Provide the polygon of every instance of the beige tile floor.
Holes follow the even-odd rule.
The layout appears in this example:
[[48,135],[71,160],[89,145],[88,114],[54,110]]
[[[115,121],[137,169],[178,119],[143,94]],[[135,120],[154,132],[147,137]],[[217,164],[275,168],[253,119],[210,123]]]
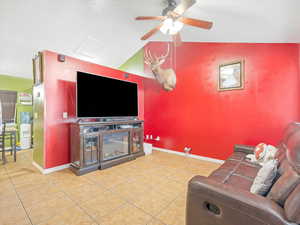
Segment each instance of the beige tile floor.
[[32,164],[32,150],[18,152],[18,158],[15,164],[10,157],[9,163],[4,166],[0,164],[0,225],[184,225],[187,183],[190,178],[197,174],[207,176],[220,165],[208,162],[156,151],[151,155],[104,170],[96,171],[79,177],[75,175],[68,169],[43,176]]

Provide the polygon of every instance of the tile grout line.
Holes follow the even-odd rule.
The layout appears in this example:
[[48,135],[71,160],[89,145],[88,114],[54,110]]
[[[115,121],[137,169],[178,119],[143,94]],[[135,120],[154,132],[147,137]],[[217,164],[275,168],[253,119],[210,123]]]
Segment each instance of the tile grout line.
[[[158,216],[166,209],[180,197],[180,193],[178,193],[175,198],[171,201],[168,203],[170,204],[168,204],[164,207],[163,207],[159,213],[158,212],[156,216],[155,215],[155,219],[160,220],[158,221],[162,221],[157,217],[156,218],[157,215]],[[165,224],[163,220],[162,222]]]
[[[54,182],[51,180],[47,181],[52,185],[58,188],[58,192],[56,193],[63,193],[65,197],[74,203],[74,205],[78,206],[81,210],[82,209],[85,214],[87,214],[88,217],[94,222],[98,225],[101,225],[97,223],[98,222],[94,220],[90,215],[85,212],[85,210],[80,207],[73,199],[69,197],[67,193]],[[54,215],[53,216],[53,217],[63,214],[60,212]],[[44,221],[41,221],[36,225],[46,222],[49,218],[48,219]],[[62,208],[65,209],[63,210],[73,207],[71,206],[69,207]],[[37,203],[42,201],[43,200],[37,202]],[[30,190],[29,192],[31,192]],[[31,224],[33,225],[33,223]]]
[[7,174],[9,177],[9,179],[12,185],[13,185],[14,191],[21,205],[24,210],[27,217],[31,225],[33,225],[32,221],[25,207],[24,206],[22,201],[15,187],[15,184],[14,184],[10,175],[8,172],[7,168],[5,167],[6,172],[7,170]]
[[[114,193],[108,188],[94,181],[87,177],[85,179],[89,180],[91,182],[95,185],[100,187],[101,188],[105,189],[105,191],[109,191],[111,193],[116,194]],[[114,209],[114,210],[122,208],[126,204],[128,203],[125,199],[121,198],[123,201],[124,199],[124,203]],[[91,217],[93,217],[87,212],[85,212],[87,211],[79,206],[83,211]],[[108,215],[108,213],[103,216],[101,217],[104,217]],[[102,225],[100,224],[96,223],[99,225]],[[118,194],[117,196],[119,196]]]
[[98,225],[100,225],[94,218],[85,211],[85,209],[84,209],[75,201],[70,197],[68,195],[64,190],[61,190],[62,194],[63,192],[65,196],[74,203],[74,205],[80,208],[84,213],[86,215],[94,222]]
[[[34,225],[34,224],[31,219],[31,218],[28,213],[25,206],[24,205],[22,200],[19,195],[18,191],[16,190],[15,185],[12,181],[12,179],[10,175],[10,173],[5,166],[6,172],[7,170],[7,174],[9,177],[10,181],[14,188],[15,193],[19,200],[25,212],[27,217],[28,217],[29,221],[32,224],[30,225]],[[50,180],[48,180],[47,183],[51,184],[52,185],[56,185]],[[33,160],[29,157],[26,156],[24,157],[30,161],[31,161]],[[42,221],[35,225],[37,225],[42,223],[45,221]],[[30,190],[32,191],[28,191],[27,194],[30,192],[32,192],[35,190]],[[42,200],[39,201],[34,204],[41,202]],[[58,215],[61,213],[56,214]],[[58,191],[61,192],[63,191]],[[66,209],[68,208],[67,206]],[[56,216],[55,214],[54,216]]]
[[[59,174],[63,176],[48,177],[47,182],[56,187],[58,192],[62,193],[61,196],[71,201],[69,207],[62,207],[66,210],[71,207],[74,206],[81,210],[83,215],[87,216],[86,219],[90,218],[93,223],[102,225],[102,218],[109,216],[113,212],[122,208],[126,208],[126,205],[139,210],[150,217],[149,219],[145,220],[145,224],[140,225],[147,225],[153,222],[157,222],[163,225],[167,225],[163,220],[167,219],[163,216],[173,208],[174,202],[180,199],[180,210],[182,206],[183,208],[181,196],[184,197],[186,181],[184,182],[188,177],[188,174],[194,175],[198,174],[196,170],[192,170],[185,162],[179,163],[170,161],[170,163],[163,158],[159,161],[155,160],[148,161],[143,158],[143,160],[137,161],[137,165],[129,165],[129,167],[124,167],[125,170],[121,170],[111,171],[117,173],[120,171],[119,177],[124,177],[128,173],[130,174],[129,179],[120,179],[110,181],[110,179],[100,179],[103,174],[97,173],[92,176],[85,176],[79,186],[86,184],[101,188],[103,192],[110,193],[122,200],[118,206],[101,216],[94,216],[89,212],[88,208],[84,208],[84,204],[93,199],[93,198],[87,200],[83,197],[83,201],[77,201],[76,192],[73,196],[73,185],[70,186],[71,192],[64,185],[60,185],[60,180],[69,177],[68,174]],[[151,206],[156,206],[156,202],[152,198],[146,199],[150,207],[146,207],[147,210],[139,208],[145,206],[137,202],[134,196],[127,191],[123,192],[117,187],[125,183],[130,184],[137,185],[137,187],[151,184],[151,187],[155,187],[157,182],[161,183],[152,191],[156,192],[154,196],[164,194],[161,200],[167,204],[157,204],[158,207],[163,206],[159,211]],[[29,224],[34,224],[29,215],[30,213],[30,207],[28,213],[27,212],[26,202],[21,200],[23,199],[21,190],[19,190],[18,184],[15,180],[14,175],[15,170],[12,164],[4,167],[3,173],[9,177],[10,184],[13,185],[14,191],[26,214]],[[18,167],[28,167],[25,160],[32,160],[27,154],[19,158],[21,159],[21,164],[15,165]],[[176,189],[173,191],[168,191],[168,184],[172,185]],[[57,211],[57,213],[53,215],[54,217],[62,215],[61,211]],[[181,170],[187,174],[175,175]],[[114,173],[107,173],[108,176],[112,176],[114,180]],[[48,222],[49,218],[38,223]],[[169,169],[165,172],[163,172],[164,168]],[[161,180],[155,178],[157,177],[163,178]],[[97,218],[99,218],[99,222],[96,222]],[[91,191],[86,190],[88,194]],[[96,198],[99,194],[95,194]],[[191,169],[190,171],[185,169]],[[143,195],[143,192],[139,193]],[[101,195],[102,191],[99,192]],[[179,167],[177,168],[177,163]]]
[[[94,184],[98,186],[103,187],[108,191],[113,194],[116,195],[122,199],[125,203],[114,209],[118,209],[121,208],[126,204],[128,204],[140,210],[151,217],[152,218],[148,221],[147,221],[145,225],[150,222],[154,219],[159,221],[163,223],[163,225],[167,225],[159,219],[157,218],[153,215],[147,212],[141,208],[137,206],[133,203],[127,199],[123,197],[117,193],[116,193],[110,189],[99,184],[88,178],[87,179],[89,180],[94,183]],[[131,183],[134,181],[130,180],[132,181],[124,182],[125,183]],[[164,209],[168,206],[170,205],[168,204],[167,206],[162,209]],[[104,217],[109,214],[105,214],[107,215],[103,216]],[[115,186],[117,186],[116,184]]]
[[[153,215],[145,211],[141,208],[137,206],[132,203],[136,208],[138,208],[152,217],[157,220],[161,222],[165,225],[168,225],[163,222],[165,221],[161,221],[157,216],[159,215],[173,203],[178,199],[180,198],[180,193],[178,193],[173,200],[169,202],[166,206],[161,209],[161,212],[160,212],[155,215]],[[169,175],[163,177],[169,181],[176,182],[174,183],[182,184],[176,180],[173,180],[171,177],[173,174]],[[151,222],[151,220],[148,221]]]
[[[160,213],[155,214],[157,215],[152,215],[152,214],[148,212],[136,205],[131,201],[123,197],[117,193],[116,193],[113,191],[109,189],[106,189],[109,191],[114,194],[116,194],[125,201],[132,206],[139,209],[139,210],[143,211],[143,212],[151,217],[151,220],[147,221],[147,223],[154,219],[159,221],[163,223],[163,225],[168,225],[166,224],[157,217]],[[180,197],[180,193],[178,193],[174,198],[174,199],[170,201],[167,205],[162,208],[161,211],[165,210],[167,208]],[[178,183],[179,183],[179,182],[172,180],[167,177],[164,177],[168,180],[171,181]],[[131,181],[127,183],[131,183],[134,181]]]
[[[147,223],[154,219],[159,221],[163,223],[165,225],[167,225],[157,217],[159,215],[173,203],[179,198],[180,198],[180,193],[179,193],[176,195],[175,196],[173,200],[172,200],[165,206],[160,210],[162,211],[156,214],[157,215],[152,215],[152,214],[148,212],[136,205],[131,201],[123,197],[117,193],[116,193],[110,189],[94,181],[89,178],[85,178],[87,179],[96,185],[98,185],[101,187],[103,187],[108,191],[114,194],[115,194],[125,201],[127,203],[136,208],[137,208],[142,211],[146,214],[150,216],[152,218],[144,225],[147,225]],[[177,184],[181,184],[181,182],[178,182],[178,181],[171,178],[171,177],[173,174],[170,175],[165,176],[163,177],[169,181],[171,181],[177,183]],[[123,182],[124,183],[132,183],[136,181],[134,179],[129,181]],[[118,184],[114,186],[114,187],[118,185]],[[122,207],[124,205],[123,203]],[[120,207],[119,207],[117,208],[122,208]]]
[[[162,212],[166,209],[173,203],[178,199],[180,198],[180,194],[178,194],[173,201],[170,202],[167,206],[162,209],[160,213],[157,214],[158,217],[160,214],[162,214]],[[156,218],[160,221],[161,221],[159,218]],[[161,222],[165,223],[164,222],[164,221]],[[166,223],[165,225],[167,225]]]

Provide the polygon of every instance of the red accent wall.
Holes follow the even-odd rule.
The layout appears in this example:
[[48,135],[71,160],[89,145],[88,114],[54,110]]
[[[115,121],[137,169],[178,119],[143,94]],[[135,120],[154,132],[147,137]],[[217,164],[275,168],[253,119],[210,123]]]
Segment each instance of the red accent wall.
[[299,60],[298,58],[299,66],[299,75],[300,73],[300,44],[298,44],[298,54]]
[[[57,62],[57,53],[48,51],[44,51],[45,73],[45,78],[44,82],[45,88],[45,100],[46,98],[44,127],[45,133],[44,153],[45,157],[45,168],[49,168],[69,163],[70,161],[70,123],[73,122],[76,116],[76,110],[75,106],[76,102],[75,96],[76,90],[75,81],[76,83],[76,72],[79,71],[110,77],[126,80],[123,76],[124,72],[80,60],[67,56],[65,62]],[[138,83],[139,107],[139,119],[144,119],[144,95],[143,78],[130,74],[127,80]],[[69,116],[69,119],[63,119],[63,112],[68,112]],[[101,101],[101,97],[108,97],[106,96],[99,96],[99,104]]]
[[[169,92],[162,90],[155,80],[146,80],[145,85],[145,134],[162,137],[160,141],[153,141],[154,146],[180,151],[186,146],[192,147],[192,154],[220,159],[225,159],[232,153],[234,144],[246,144],[255,145],[261,142],[276,145],[280,139],[283,130],[289,122],[299,120],[299,49],[297,44],[246,44],[224,43],[184,43],[172,53],[175,58],[173,62],[177,75],[177,85],[175,91]],[[238,59],[245,59],[245,89],[219,92],[217,88],[218,82],[218,65]],[[166,49],[164,42],[151,42],[144,49],[151,49],[152,53],[161,54],[162,49]]]

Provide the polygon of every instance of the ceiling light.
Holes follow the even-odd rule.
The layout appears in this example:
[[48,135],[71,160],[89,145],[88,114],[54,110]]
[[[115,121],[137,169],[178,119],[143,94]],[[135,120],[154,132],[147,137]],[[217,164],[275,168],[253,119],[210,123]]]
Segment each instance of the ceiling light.
[[160,29],[161,32],[165,34],[168,34],[173,35],[180,31],[182,29],[183,25],[183,23],[177,20],[174,21],[172,18],[167,18],[167,19],[163,21],[163,24],[161,28]]

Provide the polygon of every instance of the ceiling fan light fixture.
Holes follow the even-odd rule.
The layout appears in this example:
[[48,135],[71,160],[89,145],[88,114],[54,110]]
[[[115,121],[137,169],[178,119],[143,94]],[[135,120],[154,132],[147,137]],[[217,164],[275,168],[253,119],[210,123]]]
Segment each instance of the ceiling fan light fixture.
[[172,35],[173,35],[179,32],[183,27],[183,23],[177,20],[173,22],[173,26],[169,29],[169,34]]
[[164,20],[163,23],[162,27],[160,29],[161,32],[165,34],[168,34],[173,35],[179,32],[183,27],[183,23],[177,20],[174,21],[172,18],[168,18]]
[[163,25],[161,26],[160,30],[162,33],[167,34],[170,28],[171,26],[172,28],[173,20],[170,18],[168,18],[163,21]]

